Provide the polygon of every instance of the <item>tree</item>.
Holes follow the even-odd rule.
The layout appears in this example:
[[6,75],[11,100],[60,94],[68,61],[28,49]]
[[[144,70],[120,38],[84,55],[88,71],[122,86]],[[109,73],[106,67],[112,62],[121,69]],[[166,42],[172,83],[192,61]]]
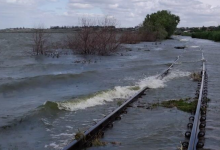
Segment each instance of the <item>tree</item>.
[[148,14],[143,22],[142,31],[143,32],[153,32],[156,36],[157,39],[165,38],[169,38],[174,32],[177,26],[180,21],[180,17],[173,14],[171,14],[171,12],[166,10],[162,10],[152,14]]
[[33,52],[37,54],[38,55],[44,55],[46,51],[47,47],[48,38],[48,34],[44,31],[46,30],[42,28],[44,27],[40,27],[36,29],[34,29],[33,38],[33,43],[34,41],[33,48]]
[[107,16],[99,20],[98,21],[98,26],[102,27],[97,31],[95,33],[96,44],[95,45],[95,49],[97,49],[98,54],[103,55],[104,55],[117,51],[120,44],[120,41],[118,37],[117,38],[117,33],[115,27],[117,24],[117,20],[113,18]]
[[120,39],[117,34],[115,27],[117,25],[117,21],[113,18],[107,16],[98,20],[86,18],[82,18],[79,20],[81,25],[80,31],[79,31],[74,35],[70,37],[69,36],[67,41],[69,48],[73,50],[75,52],[77,52],[81,54],[90,54],[107,55],[113,52],[117,51],[121,43],[120,44]]

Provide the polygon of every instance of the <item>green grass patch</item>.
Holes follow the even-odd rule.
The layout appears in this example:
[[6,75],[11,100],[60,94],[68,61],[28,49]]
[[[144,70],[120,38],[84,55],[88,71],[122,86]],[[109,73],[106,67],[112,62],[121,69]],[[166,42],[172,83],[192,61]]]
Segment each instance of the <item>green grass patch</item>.
[[161,103],[161,106],[168,108],[172,108],[175,107],[180,110],[186,112],[191,112],[195,111],[197,104],[197,100],[193,99],[194,100],[190,101],[190,98],[185,98],[187,99],[172,100],[165,101]]
[[208,98],[203,99],[207,102],[210,102],[212,100]]
[[123,103],[123,101],[118,101],[117,104],[119,106],[121,106]]
[[195,73],[195,72],[190,75],[190,76],[193,80],[194,81],[201,82],[202,78],[201,79],[201,74],[199,72]]
[[138,86],[133,86],[128,89],[132,90],[136,90],[134,91],[140,90],[140,87]]
[[81,140],[79,139],[84,138],[85,135],[84,134],[82,131],[78,130],[78,131],[75,135],[75,139],[77,140]]
[[159,107],[160,105],[159,100],[157,103],[153,103],[150,108],[153,109]]
[[107,145],[107,142],[103,142],[98,138],[94,139],[92,142],[92,146],[96,147],[105,146]]

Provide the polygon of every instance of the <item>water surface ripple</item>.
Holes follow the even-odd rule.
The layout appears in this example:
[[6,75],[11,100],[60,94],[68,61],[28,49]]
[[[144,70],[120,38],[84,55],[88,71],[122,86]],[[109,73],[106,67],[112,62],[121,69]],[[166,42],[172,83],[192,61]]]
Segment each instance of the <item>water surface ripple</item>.
[[[23,33],[15,34],[8,33],[0,35],[0,102],[1,106],[0,113],[0,149],[17,149],[22,150],[33,149],[61,149],[74,139],[75,133],[79,130],[85,131],[92,126],[98,121],[118,107],[118,101],[124,100],[136,93],[145,86],[151,87],[146,96],[134,105],[138,105],[138,103],[153,103],[171,99],[175,99],[193,97],[196,89],[197,83],[192,81],[188,75],[192,72],[201,70],[201,54],[200,47],[202,47],[206,58],[209,78],[209,97],[211,101],[208,108],[206,138],[205,149],[219,149],[220,145],[220,136],[219,115],[220,105],[218,100],[219,94],[219,67],[220,61],[218,58],[220,44],[206,40],[192,39],[188,37],[176,37],[172,40],[167,40],[160,43],[148,42],[131,45],[124,45],[120,52],[111,56],[92,56],[70,55],[62,55],[59,59],[51,58],[30,56],[29,52],[32,45],[31,34]],[[152,149],[156,150],[163,149],[176,149],[180,146],[180,142],[184,139],[184,135],[190,114],[178,110],[174,108],[170,109],[159,107],[151,110],[147,109],[133,108],[128,108],[128,114],[123,116],[121,121],[115,122],[114,128],[106,132],[103,141],[110,142],[105,147],[94,147],[89,149],[120,150]],[[180,54],[181,58],[175,65],[170,74],[163,80],[159,80],[154,77],[166,69]],[[55,40],[61,39],[66,35],[60,34],[52,34]],[[187,46],[186,50],[175,49],[174,46]],[[119,142],[122,144],[109,144],[112,142]],[[79,61],[84,63],[75,63]]]

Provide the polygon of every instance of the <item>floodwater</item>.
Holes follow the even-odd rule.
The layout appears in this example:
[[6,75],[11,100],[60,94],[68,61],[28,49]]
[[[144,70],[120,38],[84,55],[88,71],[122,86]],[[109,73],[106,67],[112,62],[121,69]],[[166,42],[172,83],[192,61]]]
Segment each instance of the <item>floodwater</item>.
[[[201,60],[202,56],[200,48],[202,48],[204,55],[207,60],[207,70],[209,78],[209,91],[208,95],[211,100],[209,104],[207,116],[206,140],[204,149],[211,149],[216,150],[220,148],[220,127],[219,118],[220,106],[219,99],[220,95],[219,91],[220,79],[219,81],[220,67],[219,50],[220,44],[212,41],[195,39],[188,37],[175,36],[173,40],[166,40],[160,43],[146,42],[130,45],[123,45],[119,52],[110,56],[92,56],[70,55],[63,55],[59,58],[55,58],[43,56],[33,56],[30,54],[32,41],[31,34],[25,33],[5,33],[0,35],[0,146],[0,150],[42,150],[61,149],[73,140],[76,132],[87,130],[98,121],[118,107],[118,102],[127,99],[139,91],[138,90],[146,86],[151,88],[143,98],[133,104],[135,106],[144,103],[155,103],[171,99],[177,99],[190,97],[194,97],[197,85],[197,83],[192,81],[189,76],[192,72],[201,71]],[[122,120],[114,122],[114,127],[106,131],[102,140],[109,143],[105,146],[88,148],[92,150],[131,150],[141,149],[165,150],[178,149],[180,142],[184,140],[184,135],[190,114],[185,112],[180,111],[175,108],[167,109],[169,108],[158,107],[151,109],[146,109],[134,107],[128,109],[128,114],[123,115]],[[169,74],[162,80],[156,79],[156,76],[164,71],[175,60],[177,56],[181,57]],[[56,40],[62,39],[66,36],[62,34],[53,34],[51,39]],[[174,46],[187,46],[186,50],[180,49],[175,49]]]

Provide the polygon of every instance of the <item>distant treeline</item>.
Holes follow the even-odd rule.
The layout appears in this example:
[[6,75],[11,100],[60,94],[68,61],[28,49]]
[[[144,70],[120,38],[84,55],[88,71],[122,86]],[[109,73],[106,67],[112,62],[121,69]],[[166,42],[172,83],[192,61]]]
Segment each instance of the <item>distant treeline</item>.
[[204,27],[185,27],[177,28],[176,30],[176,34],[180,34],[185,32],[192,33],[197,32],[212,31],[220,31],[220,26],[211,26],[207,27],[203,26]]
[[[51,26],[50,29],[80,29],[83,27],[81,26]],[[98,29],[103,28],[103,26],[89,26],[89,28]],[[115,28],[117,27],[113,26],[108,26],[108,28],[116,29]]]
[[179,28],[177,28],[175,32],[175,34],[185,36],[191,36],[193,38],[205,39],[212,40],[218,42],[220,41],[220,26],[212,26],[206,27],[202,26],[204,27],[194,27],[188,28],[190,27],[183,28],[185,27]]
[[212,40],[217,42],[220,41],[220,26],[215,27],[215,26],[206,27],[202,26],[204,27],[200,27],[184,28],[179,28],[176,30],[176,34],[178,34],[184,36],[191,36],[192,38],[196,38]]

